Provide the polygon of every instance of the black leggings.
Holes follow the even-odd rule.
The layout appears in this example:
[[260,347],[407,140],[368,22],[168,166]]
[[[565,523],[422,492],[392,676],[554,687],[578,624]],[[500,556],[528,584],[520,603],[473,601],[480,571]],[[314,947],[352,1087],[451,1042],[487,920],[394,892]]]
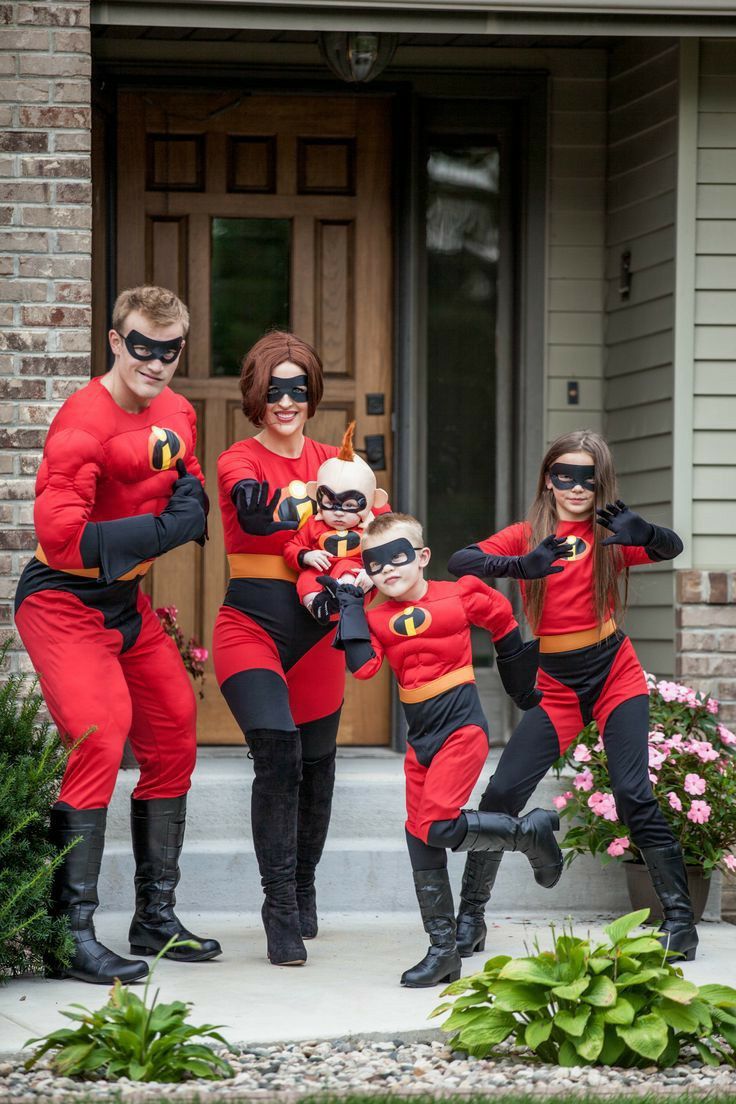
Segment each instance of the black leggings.
[[[676,841],[653,793],[648,774],[648,696],[640,695],[619,703],[608,717],[603,737],[612,789],[620,819],[628,829],[632,840],[637,847],[666,847]],[[558,738],[551,721],[542,708],[538,706],[525,714],[509,740],[480,803],[480,809],[519,815],[539,783],[560,755]]]

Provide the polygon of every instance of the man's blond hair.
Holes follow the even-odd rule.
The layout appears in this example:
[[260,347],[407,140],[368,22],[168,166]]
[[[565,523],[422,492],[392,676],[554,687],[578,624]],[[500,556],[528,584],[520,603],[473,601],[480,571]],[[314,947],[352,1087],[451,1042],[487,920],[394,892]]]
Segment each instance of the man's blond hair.
[[189,331],[189,313],[185,304],[170,290],[156,286],[144,285],[125,290],[118,295],[113,308],[112,328],[121,333],[127,318],[132,312],[137,311],[144,314],[155,324],[160,327],[181,323],[184,337]]
[[369,523],[364,532],[364,537],[374,540],[380,537],[386,537],[391,529],[401,526],[410,532],[412,544],[420,548],[424,547],[424,538],[422,525],[413,515],[397,512],[391,512],[378,515]]

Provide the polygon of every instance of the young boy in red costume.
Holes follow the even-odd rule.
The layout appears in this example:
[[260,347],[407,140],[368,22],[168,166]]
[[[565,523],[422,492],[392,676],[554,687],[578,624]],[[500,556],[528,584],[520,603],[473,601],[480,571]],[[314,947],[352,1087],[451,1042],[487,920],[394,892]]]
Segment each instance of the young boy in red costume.
[[354,452],[352,443],[355,426],[353,421],[346,430],[338,455],[322,462],[315,479],[306,483],[307,495],[317,503],[317,513],[309,518],[284,547],[284,558],[289,567],[298,572],[297,592],[302,603],[320,624],[327,624],[338,612],[337,604],[331,593],[321,587],[318,578],[324,571],[341,583],[354,583],[367,593],[374,585],[361,566],[361,536],[366,527],[373,519],[374,513],[385,509],[388,499],[386,491],[377,487],[375,475],[370,467]]
[[499,670],[505,689],[521,709],[533,708],[540,696],[533,686],[537,667],[536,641],[525,645],[507,598],[473,578],[461,579],[458,583],[427,581],[423,575],[430,558],[419,521],[409,515],[393,513],[380,516],[367,527],[362,544],[363,567],[387,602],[366,613],[361,589],[323,576],[319,581],[334,593],[341,610],[335,645],[345,650],[348,667],[357,678],[366,679],[375,675],[386,657],[396,675],[408,727],[405,764],[407,820],[406,836],[422,920],[431,942],[426,958],[402,974],[401,985],[424,988],[459,977],[461,964],[456,942],[456,925],[445,851],[521,850],[527,855],[538,883],[550,888],[559,880],[563,860],[552,831],[560,826],[557,813],[536,809],[522,818],[463,809],[488,757],[488,727],[477,692],[472,664],[470,626],[486,628],[494,642]]
[[134,981],[148,974],[146,962],[125,960],[96,940],[93,918],[98,903],[97,884],[104,845],[107,808],[113,792],[125,739],[129,736],[142,771],[131,800],[131,829],[136,868],[136,908],[129,934],[132,954],[156,954],[173,935],[197,940],[199,947],[173,950],[167,956],[184,962],[211,959],[222,952],[218,942],[190,935],[173,912],[185,823],[186,798],[196,754],[194,693],[174,642],[165,633],[140,591],[140,581],[157,557],[191,540],[204,542],[208,504],[196,455],[196,418],[189,401],[168,389],[184,346],[189,320],[186,307],[170,290],[140,286],[122,293],[115,303],[109,341],[115,359],[109,373],[93,380],[65,402],[51,423],[37,480],[34,519],[39,545],[21,577],[16,595],[16,626],[39,676],[41,690],[63,741],[73,746],[57,803],[51,811],[51,837],[59,848],[78,840],[55,873],[52,897],[55,914],[67,916],[76,951],[68,968],[49,962],[49,974],[103,984]]

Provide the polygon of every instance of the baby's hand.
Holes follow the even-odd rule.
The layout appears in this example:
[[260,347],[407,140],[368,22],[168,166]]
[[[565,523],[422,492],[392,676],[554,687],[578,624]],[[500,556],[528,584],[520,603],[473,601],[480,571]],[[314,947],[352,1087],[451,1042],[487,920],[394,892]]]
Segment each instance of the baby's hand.
[[375,585],[373,581],[362,568],[355,578],[355,585],[359,586],[367,594]]
[[322,571],[328,571],[334,558],[331,554],[323,550],[313,550],[305,553],[302,557],[302,562],[307,566],[318,569]]

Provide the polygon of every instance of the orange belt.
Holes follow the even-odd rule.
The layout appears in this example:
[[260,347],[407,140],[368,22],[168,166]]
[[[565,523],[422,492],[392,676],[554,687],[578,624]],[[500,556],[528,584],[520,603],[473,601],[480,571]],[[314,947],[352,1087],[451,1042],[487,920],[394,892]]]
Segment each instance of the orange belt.
[[288,567],[282,556],[274,554],[231,554],[227,556],[231,578],[277,579],[296,583],[297,573]]
[[611,636],[617,630],[616,622],[610,618],[606,622],[595,628],[571,633],[541,636],[539,640],[539,649],[541,653],[554,653],[572,651],[597,644]]
[[[139,576],[145,575],[153,565],[154,560],[148,560],[139,564],[128,572],[118,577],[115,581],[128,581]],[[100,577],[100,568],[81,568],[77,569],[67,568],[59,568],[55,567],[52,569],[61,571],[66,574],[80,577],[96,579]],[[49,566],[48,561],[41,546],[37,545],[34,555],[41,562]]]
[[474,671],[472,665],[467,665],[450,672],[418,687],[412,688],[406,688],[399,686],[399,699],[405,703],[417,703],[425,701],[459,685],[475,682]]

